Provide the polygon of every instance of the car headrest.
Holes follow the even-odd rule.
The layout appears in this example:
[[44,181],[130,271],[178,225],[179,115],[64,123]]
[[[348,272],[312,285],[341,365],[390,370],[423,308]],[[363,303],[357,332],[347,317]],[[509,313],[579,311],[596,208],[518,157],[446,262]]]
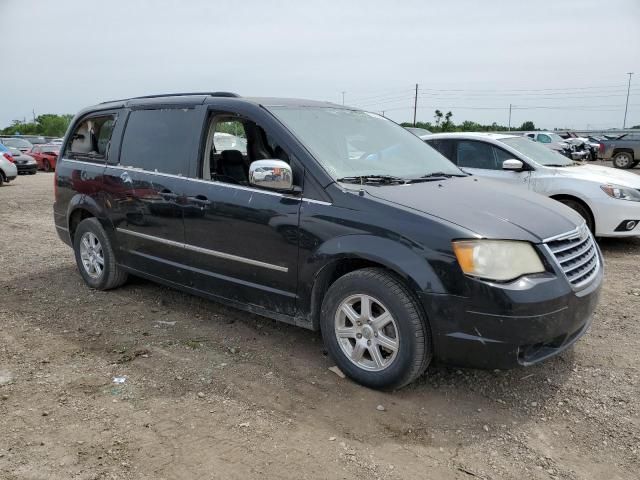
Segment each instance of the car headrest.
[[244,160],[241,152],[237,150],[225,150],[221,152],[221,158],[223,163],[227,165],[244,165]]

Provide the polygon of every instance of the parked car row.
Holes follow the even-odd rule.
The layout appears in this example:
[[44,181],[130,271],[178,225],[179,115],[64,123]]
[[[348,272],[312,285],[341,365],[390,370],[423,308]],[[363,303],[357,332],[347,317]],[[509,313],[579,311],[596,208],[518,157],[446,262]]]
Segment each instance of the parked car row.
[[421,136],[424,140],[466,172],[477,176],[489,178],[537,192],[563,203],[580,214],[593,234],[600,237],[623,237],[640,235],[640,229],[636,228],[640,220],[640,176],[608,167],[578,163],[521,136],[487,133],[447,133]]
[[543,144],[552,150],[574,160],[585,160],[590,157],[590,151],[584,146],[584,142],[578,142],[578,143],[566,140],[556,133],[540,131],[524,133],[526,137],[535,141]]
[[4,177],[2,183],[12,181],[11,175],[7,173],[10,168],[6,163],[11,163],[17,168],[17,174],[35,174],[38,170],[42,170],[46,172],[53,171],[55,168],[60,149],[60,144],[54,144],[40,143],[32,144],[29,140],[22,138],[0,138],[0,154],[2,154],[4,159],[4,166],[0,166],[0,174]]
[[[557,177],[560,184],[569,183],[565,173],[585,171],[585,192],[597,174],[524,138],[477,136],[459,138],[435,135],[424,140],[380,115],[344,106],[305,100],[244,98],[227,92],[135,98],[104,103],[78,112],[64,141],[55,174],[54,224],[60,238],[72,248],[81,277],[90,288],[106,290],[123,285],[131,273],[257,314],[321,332],[327,350],[342,371],[356,381],[373,388],[399,388],[420,376],[433,359],[454,364],[488,368],[506,368],[536,364],[569,348],[587,331],[601,291],[604,260],[589,228],[610,232],[599,215],[591,224],[564,203],[536,193],[547,177]],[[628,207],[630,218],[640,218],[623,178],[595,185],[604,205],[609,201]],[[226,131],[243,132],[243,149],[217,142]],[[513,176],[507,182],[478,172],[487,171]]]

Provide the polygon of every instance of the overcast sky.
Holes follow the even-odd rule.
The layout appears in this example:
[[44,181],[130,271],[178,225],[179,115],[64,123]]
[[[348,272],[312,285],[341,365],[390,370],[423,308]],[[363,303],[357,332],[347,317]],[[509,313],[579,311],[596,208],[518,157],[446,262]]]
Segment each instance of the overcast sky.
[[415,83],[419,83],[418,120],[431,121],[434,108],[453,111],[453,121],[470,120],[508,124],[509,103],[513,104],[512,125],[531,120],[543,127],[605,128],[622,126],[628,71],[633,73],[627,125],[640,124],[640,0],[630,0],[438,1],[342,1],[86,0],[0,0],[0,128],[34,113],[75,113],[80,108],[110,99],[165,92],[230,90],[246,96],[290,96],[341,102],[344,90],[346,103],[381,112],[398,121],[411,120]]

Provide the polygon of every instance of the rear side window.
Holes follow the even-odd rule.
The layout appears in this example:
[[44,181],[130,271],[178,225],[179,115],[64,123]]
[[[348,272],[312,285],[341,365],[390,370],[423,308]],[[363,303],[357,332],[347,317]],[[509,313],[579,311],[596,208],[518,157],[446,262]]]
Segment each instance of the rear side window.
[[193,109],[158,109],[154,110],[136,110],[131,112],[125,130],[120,155],[120,165],[129,166],[157,172],[180,175],[187,175],[189,166],[189,161],[192,156],[194,146],[199,137],[200,128],[197,124],[197,112]]
[[[116,119],[115,115],[105,115],[89,117],[81,121],[76,127],[67,148],[64,156],[70,158],[80,158],[83,160],[104,160],[108,153],[108,149]],[[40,151],[37,146],[38,150],[33,149],[36,153]]]
[[451,161],[455,161],[454,148],[454,141],[447,139],[436,139],[432,140],[428,140],[428,144],[435,149],[444,156]]

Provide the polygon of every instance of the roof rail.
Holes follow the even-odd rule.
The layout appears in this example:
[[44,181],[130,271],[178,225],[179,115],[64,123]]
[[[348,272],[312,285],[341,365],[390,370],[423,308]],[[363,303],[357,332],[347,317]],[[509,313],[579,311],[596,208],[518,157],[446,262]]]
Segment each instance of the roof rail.
[[158,94],[142,96],[133,97],[129,98],[116,100],[112,100],[101,102],[101,104],[109,103],[113,102],[130,100],[141,99],[149,99],[167,97],[192,96],[203,95],[215,97],[225,97],[238,98],[241,96],[232,92],[219,91],[215,92],[194,92],[178,93]]

